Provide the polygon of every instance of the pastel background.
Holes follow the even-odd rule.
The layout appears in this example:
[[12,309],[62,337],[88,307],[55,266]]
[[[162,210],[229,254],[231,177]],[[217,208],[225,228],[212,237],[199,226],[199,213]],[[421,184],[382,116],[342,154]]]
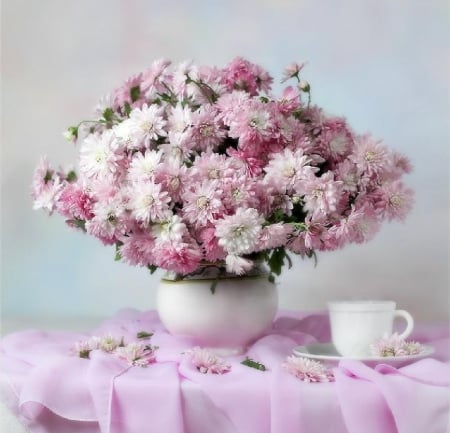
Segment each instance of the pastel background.
[[391,147],[409,155],[416,170],[405,181],[416,190],[416,207],[405,223],[386,224],[373,242],[322,255],[316,268],[311,261],[295,260],[295,266],[279,279],[281,307],[305,309],[324,309],[328,299],[353,298],[390,298],[422,320],[448,319],[449,311],[449,61],[449,3],[444,0],[229,0],[225,1],[47,0],[36,1],[6,0],[2,1],[2,167],[2,225],[1,274],[3,323],[9,330],[51,320],[72,321],[80,326],[109,315],[122,307],[154,308],[155,286],[160,274],[151,277],[146,270],[115,262],[113,250],[65,226],[62,219],[33,211],[29,193],[32,173],[40,155],[47,154],[52,163],[66,165],[75,160],[77,150],[60,135],[66,127],[88,117],[98,98],[120,84],[125,78],[148,67],[155,58],[167,57],[177,61],[193,59],[200,64],[224,65],[238,54],[264,66],[279,81],[283,68],[292,61],[309,61],[303,76],[311,82],[313,101],[335,114],[345,115],[357,132],[370,131]]

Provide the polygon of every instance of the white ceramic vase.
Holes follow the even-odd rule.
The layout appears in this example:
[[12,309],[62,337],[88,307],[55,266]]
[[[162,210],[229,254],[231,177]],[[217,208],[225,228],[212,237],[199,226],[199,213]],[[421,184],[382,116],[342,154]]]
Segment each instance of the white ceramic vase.
[[170,275],[166,275],[161,281],[157,290],[157,309],[162,322],[172,335],[192,337],[199,346],[208,348],[218,354],[229,355],[243,353],[247,346],[263,334],[271,325],[278,306],[278,293],[274,283],[269,282],[267,272],[262,267],[258,267],[249,275],[238,277],[223,273],[216,268],[218,274],[211,273],[212,269],[208,269],[207,273],[182,279],[177,279]]

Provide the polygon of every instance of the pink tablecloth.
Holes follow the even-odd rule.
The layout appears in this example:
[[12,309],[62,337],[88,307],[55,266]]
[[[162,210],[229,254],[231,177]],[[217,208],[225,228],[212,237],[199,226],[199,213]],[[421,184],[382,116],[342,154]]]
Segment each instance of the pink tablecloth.
[[[296,345],[319,341],[329,341],[329,326],[325,314],[281,312],[268,333],[250,347],[246,355],[265,364],[268,370],[260,371],[240,364],[245,356],[226,358],[232,367],[230,372],[222,375],[201,374],[183,353],[194,345],[193,341],[173,337],[164,330],[156,313],[126,310],[119,313],[88,335],[62,332],[23,331],[6,336],[0,343],[2,397],[32,433],[147,433],[447,433],[449,426],[450,400],[450,367],[449,358],[450,334],[448,326],[418,326],[412,338],[436,348],[434,356],[398,369],[382,364],[372,368],[356,361],[344,361],[334,367],[335,383],[304,383],[287,372],[280,366]],[[76,341],[95,336],[113,335],[128,342],[136,341],[137,332],[154,332],[151,343],[158,346],[156,362],[145,368],[132,366],[114,356],[100,351],[91,352],[90,360],[71,355],[71,349]]]

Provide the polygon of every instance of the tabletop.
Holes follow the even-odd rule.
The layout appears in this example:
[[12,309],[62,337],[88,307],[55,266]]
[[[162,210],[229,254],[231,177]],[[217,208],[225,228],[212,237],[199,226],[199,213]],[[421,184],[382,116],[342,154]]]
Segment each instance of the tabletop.
[[[315,342],[330,341],[329,322],[325,313],[280,311],[269,330],[248,348],[245,354],[220,358],[196,348],[196,342],[189,338],[174,337],[166,332],[155,311],[122,310],[90,332],[28,330],[7,334],[0,343],[1,381],[2,400],[31,433],[141,433],[146,431],[180,433],[358,433],[446,433],[449,426],[450,400],[450,332],[448,324],[418,324],[411,338],[434,347],[435,353],[431,356],[398,368],[383,362],[370,366],[358,361],[346,360],[322,366],[327,375],[295,376],[286,365],[294,347]],[[116,341],[120,349],[109,350]],[[249,357],[254,363],[244,363]],[[317,376],[326,378],[316,382]]]

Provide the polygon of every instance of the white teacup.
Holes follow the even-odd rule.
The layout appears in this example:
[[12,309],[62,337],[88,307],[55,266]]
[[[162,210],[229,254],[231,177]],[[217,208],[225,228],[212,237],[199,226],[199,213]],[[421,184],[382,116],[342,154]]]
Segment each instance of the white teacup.
[[357,358],[370,356],[370,345],[380,338],[392,334],[393,330],[393,323],[395,318],[400,317],[406,320],[406,328],[400,336],[401,338],[405,338],[409,336],[413,330],[414,322],[411,314],[404,310],[396,310],[396,303],[393,301],[334,301],[328,303],[330,319],[332,340],[335,347],[341,356]]

